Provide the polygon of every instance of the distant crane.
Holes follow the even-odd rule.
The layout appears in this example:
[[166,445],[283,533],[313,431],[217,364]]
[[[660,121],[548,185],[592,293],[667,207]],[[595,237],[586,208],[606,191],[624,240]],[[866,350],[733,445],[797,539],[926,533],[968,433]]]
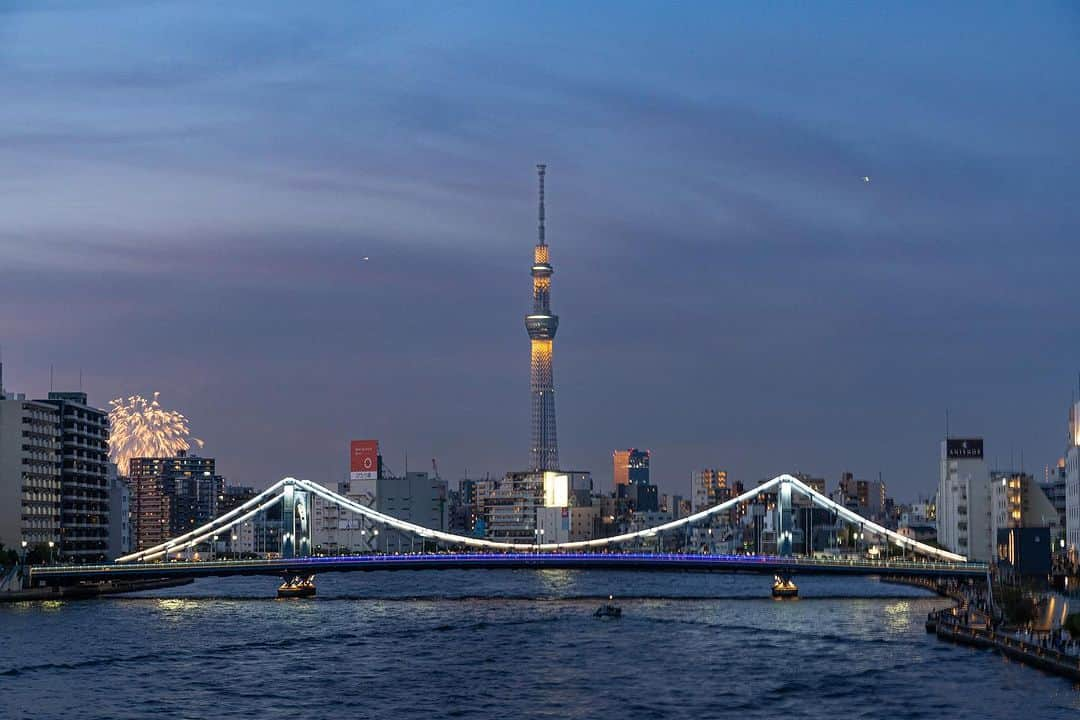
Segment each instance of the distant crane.
[[437,479],[440,477],[437,466],[436,458],[432,457],[431,461],[433,472],[433,477]]

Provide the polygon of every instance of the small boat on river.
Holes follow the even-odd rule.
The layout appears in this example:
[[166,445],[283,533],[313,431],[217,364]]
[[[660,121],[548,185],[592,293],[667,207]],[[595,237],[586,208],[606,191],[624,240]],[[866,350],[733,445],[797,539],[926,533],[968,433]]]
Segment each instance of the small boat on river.
[[612,603],[613,597],[609,595],[609,603],[601,606],[594,612],[594,617],[604,619],[616,619],[621,618],[621,608]]

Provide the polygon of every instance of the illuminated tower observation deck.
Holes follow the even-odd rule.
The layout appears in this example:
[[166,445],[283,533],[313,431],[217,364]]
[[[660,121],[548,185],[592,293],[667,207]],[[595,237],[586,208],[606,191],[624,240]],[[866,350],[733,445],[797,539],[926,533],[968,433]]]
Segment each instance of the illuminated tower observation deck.
[[531,403],[531,446],[530,469],[535,470],[557,470],[559,466],[553,376],[553,342],[558,326],[558,317],[552,314],[550,308],[550,288],[553,269],[549,262],[549,250],[545,238],[544,185],[546,166],[540,163],[537,167],[539,181],[538,242],[534,250],[534,260],[531,272],[533,280],[533,310],[526,318],[525,323],[531,342],[531,370],[530,381]]

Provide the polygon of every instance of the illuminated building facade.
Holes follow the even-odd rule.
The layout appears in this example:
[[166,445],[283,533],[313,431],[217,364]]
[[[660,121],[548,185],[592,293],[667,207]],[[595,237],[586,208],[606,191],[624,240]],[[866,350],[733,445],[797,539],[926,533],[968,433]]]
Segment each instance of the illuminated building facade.
[[1080,552],[1080,402],[1076,402],[1070,410],[1069,429],[1064,465],[1066,505],[1066,537],[1069,554],[1075,559]]
[[[691,472],[691,484],[693,495],[693,512],[698,512],[726,501],[743,493],[744,488],[741,482],[729,482],[726,470],[707,468]],[[733,526],[739,523],[747,511],[747,503],[740,503],[729,510],[714,516],[711,524],[715,526],[725,525]]]
[[625,450],[618,450],[613,452],[613,476],[616,495],[621,501],[619,516],[624,515],[628,512],[657,512],[659,508],[657,488],[650,483],[650,451],[632,448]]
[[992,517],[991,536],[996,539],[1001,529],[1043,527],[1050,528],[1052,537],[1058,537],[1060,517],[1058,512],[1051,501],[1046,495],[1041,484],[1037,483],[1032,475],[1014,471],[991,471],[990,476]]
[[625,450],[618,450],[613,452],[613,477],[615,486],[626,485],[650,485],[649,469],[650,465],[650,452],[632,448]]
[[691,472],[691,482],[693,493],[693,511],[698,512],[730,499],[731,495],[731,489],[728,484],[726,471],[711,468]]
[[56,555],[58,559],[75,562],[104,561],[109,551],[110,503],[109,499],[108,458],[109,419],[106,411],[88,405],[86,392],[71,392],[49,392],[46,400],[41,401],[56,407],[60,417],[62,451],[61,478],[61,517],[60,540]]
[[538,242],[534,249],[534,260],[531,272],[533,280],[533,311],[526,317],[525,324],[531,343],[531,365],[530,382],[531,404],[531,436],[530,469],[534,471],[557,470],[559,466],[553,376],[553,342],[558,326],[558,317],[552,314],[550,308],[550,291],[553,269],[549,261],[549,250],[545,237],[544,184],[546,165],[537,165],[539,181]]
[[586,507],[591,506],[592,478],[588,471],[541,471],[508,472],[503,478],[485,478],[476,482],[476,505],[477,527],[483,527],[485,537],[494,540],[517,542],[545,542],[537,513],[544,508],[563,508]]
[[131,458],[129,465],[130,482],[133,493],[131,506],[133,527],[133,550],[143,550],[189,531],[219,516],[219,497],[224,496],[224,480],[215,471],[215,459],[196,456],[180,451],[177,456],[165,458]]
[[0,376],[0,541],[6,548],[21,548],[21,542],[27,542],[29,548],[38,548],[50,542],[59,544],[61,529],[61,489],[62,441],[59,410],[55,405],[26,399],[25,394],[5,393]]

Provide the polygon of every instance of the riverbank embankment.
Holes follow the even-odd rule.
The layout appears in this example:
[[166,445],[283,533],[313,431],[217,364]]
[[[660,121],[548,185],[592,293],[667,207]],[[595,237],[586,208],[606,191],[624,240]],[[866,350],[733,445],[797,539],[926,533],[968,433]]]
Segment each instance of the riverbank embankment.
[[989,615],[982,611],[970,607],[969,598],[956,588],[932,580],[901,578],[882,578],[883,582],[920,586],[951,599],[957,604],[952,607],[931,612],[928,616],[926,626],[927,632],[936,634],[939,639],[976,648],[992,650],[1004,656],[1030,666],[1080,682],[1080,657],[1064,653],[1043,643],[1023,639],[1003,627],[995,627]]

